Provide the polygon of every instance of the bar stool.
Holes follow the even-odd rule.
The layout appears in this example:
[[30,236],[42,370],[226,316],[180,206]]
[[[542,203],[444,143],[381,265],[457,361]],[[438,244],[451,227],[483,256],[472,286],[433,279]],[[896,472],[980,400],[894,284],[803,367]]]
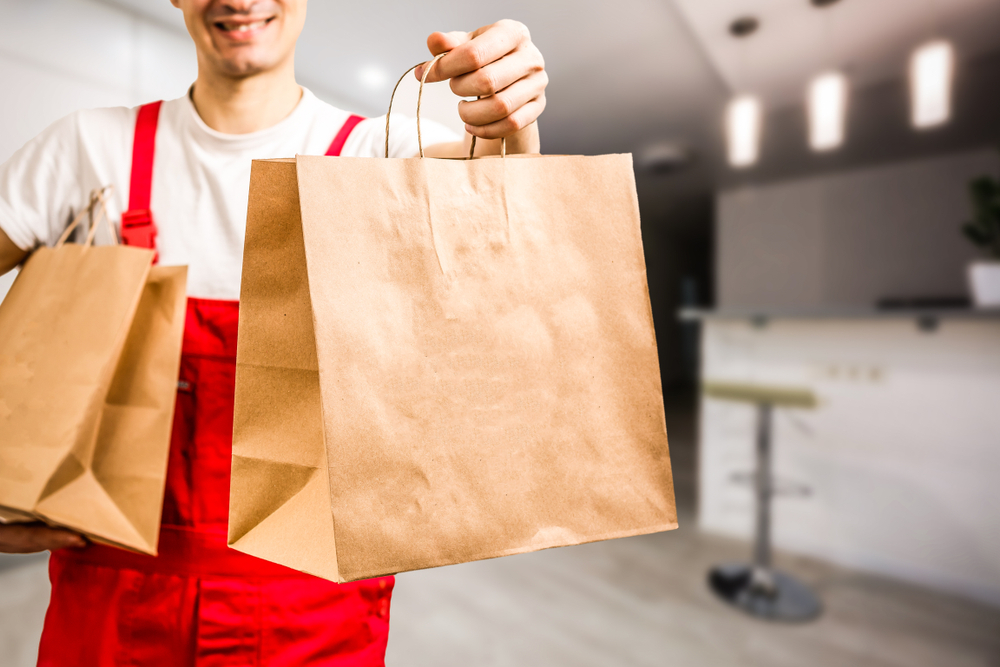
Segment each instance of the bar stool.
[[[818,598],[808,587],[791,576],[772,567],[771,540],[771,500],[778,491],[772,473],[772,415],[775,408],[814,409],[817,403],[814,393],[807,388],[785,387],[708,381],[703,384],[704,395],[714,398],[754,404],[757,408],[756,469],[751,477],[755,487],[756,511],[753,558],[752,564],[729,564],[711,568],[708,577],[709,586],[721,599],[751,615],[771,620],[794,622],[811,620],[820,614],[822,607]],[[805,487],[791,488],[792,492],[809,493]]]

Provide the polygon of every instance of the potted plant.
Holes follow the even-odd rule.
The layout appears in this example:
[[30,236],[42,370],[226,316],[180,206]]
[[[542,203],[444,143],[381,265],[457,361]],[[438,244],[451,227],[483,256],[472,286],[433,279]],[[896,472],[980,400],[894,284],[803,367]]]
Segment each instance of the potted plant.
[[969,278],[974,304],[979,307],[991,307],[1000,306],[1000,183],[992,177],[982,176],[972,181],[969,186],[973,207],[973,220],[964,224],[962,228],[965,235],[972,243],[985,252],[987,259],[972,262],[969,266]]

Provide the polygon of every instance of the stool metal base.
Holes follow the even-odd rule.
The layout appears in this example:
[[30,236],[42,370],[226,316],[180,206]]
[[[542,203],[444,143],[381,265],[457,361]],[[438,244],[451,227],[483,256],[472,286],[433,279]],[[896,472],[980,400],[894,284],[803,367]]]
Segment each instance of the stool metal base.
[[710,587],[721,599],[753,616],[775,621],[800,622],[812,620],[820,615],[822,606],[818,598],[809,588],[786,573],[774,570],[766,570],[743,564],[729,564],[713,568],[709,573],[708,579]]

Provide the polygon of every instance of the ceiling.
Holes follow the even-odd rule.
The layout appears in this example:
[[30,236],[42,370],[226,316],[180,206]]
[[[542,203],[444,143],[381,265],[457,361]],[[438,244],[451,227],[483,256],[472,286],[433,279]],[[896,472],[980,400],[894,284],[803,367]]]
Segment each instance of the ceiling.
[[[988,61],[988,54],[1000,52],[1000,0],[847,0],[820,11],[806,0],[520,0],[462,2],[451,0],[357,2],[313,0],[297,52],[297,73],[303,83],[331,101],[368,115],[382,114],[396,75],[427,57],[425,37],[434,30],[471,30],[506,16],[525,22],[545,57],[550,77],[548,107],[540,122],[544,152],[591,154],[632,151],[640,162],[645,153],[671,147],[692,158],[686,168],[664,174],[636,170],[644,224],[664,224],[681,232],[708,229],[711,193],[720,188],[955,149],[996,136],[1000,106],[996,93],[1000,62]],[[961,67],[979,74],[965,76],[962,102],[971,112],[957,106],[954,127],[922,137],[909,130],[905,112],[905,63],[913,47],[937,34],[955,41]],[[852,79],[852,120],[859,128],[841,151],[821,156],[807,152],[801,97],[806,82],[818,70],[833,66],[844,69]],[[761,164],[736,173],[725,164],[721,130],[724,105],[734,91],[748,88],[761,94],[769,111]],[[167,0],[104,0],[182,31],[181,15]],[[727,33],[730,21],[747,13],[761,19],[759,32],[740,44]],[[436,99],[443,120],[454,119],[451,93],[439,86]]]
[[[900,77],[906,71],[908,59],[915,46],[934,38],[944,37],[956,44],[960,60],[970,61],[1000,47],[1000,3],[996,0],[844,0],[823,8],[814,7],[808,0],[674,0],[708,58],[731,90],[754,91],[772,108],[797,104],[802,99],[807,81],[818,72],[832,67],[848,73],[853,87],[864,88]],[[733,19],[747,15],[758,19],[760,28],[748,38],[734,38],[727,30]]]

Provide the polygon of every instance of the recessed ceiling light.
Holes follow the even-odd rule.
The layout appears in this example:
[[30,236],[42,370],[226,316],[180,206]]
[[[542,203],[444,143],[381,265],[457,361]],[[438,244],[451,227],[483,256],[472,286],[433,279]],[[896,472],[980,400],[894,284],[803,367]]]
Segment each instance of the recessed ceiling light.
[[762,122],[762,106],[759,99],[750,95],[743,95],[731,100],[726,113],[726,125],[728,144],[728,159],[731,166],[739,168],[751,166],[756,163],[758,159],[760,138]]
[[[760,137],[763,121],[762,105],[760,99],[753,95],[744,93],[736,96],[731,100],[726,109],[725,126],[728,148],[728,160],[731,166],[738,168],[750,167],[758,161]],[[729,32],[738,39],[744,39],[758,31],[761,22],[755,17],[747,15],[737,18],[730,23]]]
[[848,86],[846,77],[838,72],[830,72],[818,76],[810,83],[808,93],[808,104],[810,139],[810,144],[814,150],[823,151],[838,147],[843,143],[847,101]]
[[756,32],[760,28],[760,23],[758,19],[752,16],[744,16],[736,19],[730,23],[729,30],[732,35],[738,37],[746,37]]
[[951,88],[954,62],[953,47],[947,42],[938,40],[924,45],[915,51],[911,59],[910,69],[912,101],[911,114],[913,125],[918,128],[928,128],[943,124],[949,119],[951,110]]

